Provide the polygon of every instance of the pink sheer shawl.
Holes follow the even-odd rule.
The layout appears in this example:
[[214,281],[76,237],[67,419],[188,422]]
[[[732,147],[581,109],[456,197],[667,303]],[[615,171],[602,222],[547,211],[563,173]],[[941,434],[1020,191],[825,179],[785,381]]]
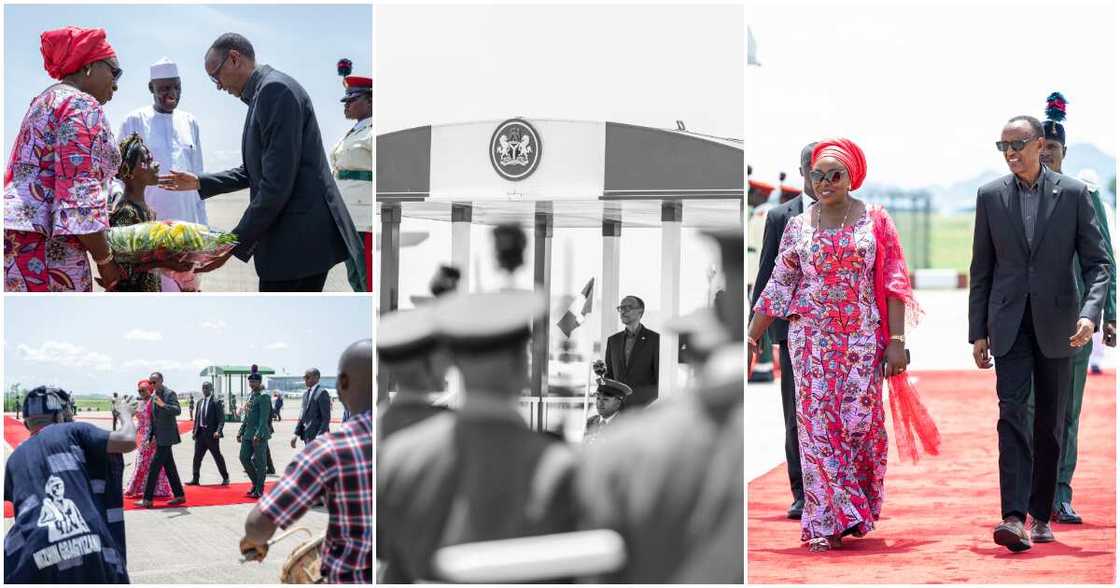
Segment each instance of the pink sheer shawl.
[[[907,331],[916,325],[923,313],[912,291],[908,270],[897,230],[886,211],[880,206],[872,206],[869,211],[874,221],[874,234],[877,244],[874,271],[874,293],[880,317],[880,328],[877,334],[880,345],[884,348],[890,339],[888,298],[900,299],[905,306]],[[941,439],[937,426],[922,403],[906,372],[899,375],[886,378],[889,383],[891,412],[896,443],[901,458],[916,462],[919,456],[915,436],[919,440],[924,451],[932,456],[939,453]]]

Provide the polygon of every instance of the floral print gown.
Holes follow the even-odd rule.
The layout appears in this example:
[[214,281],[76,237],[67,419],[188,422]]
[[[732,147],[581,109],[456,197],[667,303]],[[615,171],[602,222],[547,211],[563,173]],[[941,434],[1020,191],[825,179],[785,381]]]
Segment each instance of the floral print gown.
[[109,183],[118,171],[121,158],[102,108],[95,98],[68,85],[56,83],[33,100],[23,120],[13,148],[4,183],[4,254],[6,291],[90,291],[93,286],[88,255],[76,236],[104,231],[109,227],[108,195]]
[[[153,402],[150,396],[147,401],[140,403],[135,414],[137,430],[138,449],[132,474],[126,487],[125,497],[142,497],[153,457],[156,451],[156,441],[148,439],[151,423]],[[165,471],[161,471],[158,478],[153,497],[168,497],[173,494]]]
[[880,514],[887,457],[887,440],[880,368],[883,352],[876,335],[880,319],[874,296],[874,267],[877,252],[873,219],[868,213],[844,228],[814,230],[807,215],[816,212],[813,208],[787,222],[772,277],[754,307],[755,312],[778,318],[789,318],[789,345],[796,391],[796,410],[804,487],[805,505],[801,521],[802,541],[850,532],[860,536],[872,530]]

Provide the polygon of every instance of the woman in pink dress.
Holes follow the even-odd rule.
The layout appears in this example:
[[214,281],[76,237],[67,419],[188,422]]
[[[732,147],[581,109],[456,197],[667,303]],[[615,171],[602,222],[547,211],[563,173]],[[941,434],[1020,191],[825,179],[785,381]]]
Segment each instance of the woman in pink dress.
[[109,226],[108,194],[110,181],[116,174],[122,160],[101,106],[111,99],[122,71],[102,29],[66,28],[44,32],[41,36],[41,50],[48,75],[59,81],[33,99],[19,129],[4,178],[4,258],[6,291],[91,291],[93,282],[88,255],[92,256],[103,284],[110,290],[120,278],[123,270],[114,261],[105,235]]
[[866,205],[849,194],[860,187],[867,172],[862,150],[849,140],[839,139],[819,142],[813,151],[811,179],[819,200],[805,212],[787,222],[772,277],[756,303],[747,336],[752,358],[758,350],[758,340],[775,317],[789,319],[789,342],[796,392],[796,408],[805,495],[801,540],[807,542],[811,551],[825,551],[839,546],[842,535],[862,536],[871,531],[881,513],[888,444],[882,390],[883,377],[891,378],[892,410],[900,449],[908,458],[917,459],[912,435],[917,432],[927,452],[937,452],[937,432],[908,383],[904,373],[908,362],[904,346],[906,325],[915,323],[919,309],[911,291],[906,263],[893,221],[882,207]]
[[[144,488],[148,475],[152,459],[156,451],[156,444],[154,439],[148,439],[151,426],[152,404],[152,391],[151,384],[146,378],[138,382],[138,393],[140,398],[135,415],[137,422],[137,437],[138,449],[134,469],[126,487],[125,496],[130,497],[143,496]],[[154,494],[155,497],[170,497],[172,493],[166,473],[161,471]]]

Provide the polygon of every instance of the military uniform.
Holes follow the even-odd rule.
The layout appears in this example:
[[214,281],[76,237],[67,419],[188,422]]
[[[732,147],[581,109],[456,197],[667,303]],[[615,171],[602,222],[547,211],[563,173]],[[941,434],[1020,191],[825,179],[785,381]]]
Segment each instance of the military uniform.
[[267,395],[255,390],[250,397],[248,408],[245,412],[242,424],[238,434],[241,440],[240,460],[252,483],[251,491],[259,495],[263,492],[267,459],[267,444],[271,436],[270,419],[271,411]]
[[[363,241],[363,263],[361,267],[353,260],[347,260],[348,277],[355,291],[372,291],[372,251],[373,195],[373,133],[372,116],[358,121],[351,130],[335,144],[330,153],[331,168],[347,209]],[[343,79],[347,90],[343,102],[372,91],[372,81],[369,77],[348,76]]]
[[[575,464],[570,449],[555,437],[532,431],[517,411],[513,398],[502,398],[512,401],[509,409],[472,410],[465,412],[444,412],[391,435],[379,444],[377,476],[377,553],[386,566],[382,582],[401,583],[441,579],[431,563],[434,553],[443,546],[571,531],[575,529],[576,517],[569,490]],[[435,303],[437,337],[447,345],[459,366],[471,362],[473,354],[524,347],[532,319],[547,310],[543,299],[525,291],[453,296]],[[467,384],[465,395],[489,394]]]

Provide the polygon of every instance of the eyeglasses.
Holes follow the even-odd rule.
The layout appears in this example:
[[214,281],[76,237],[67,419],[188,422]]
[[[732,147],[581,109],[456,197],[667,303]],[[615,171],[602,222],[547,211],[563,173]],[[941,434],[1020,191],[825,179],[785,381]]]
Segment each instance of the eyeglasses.
[[220,85],[220,82],[217,76],[219,75],[222,68],[228,59],[230,54],[228,51],[225,56],[216,69],[213,73],[208,72],[208,75],[211,81],[217,85]]
[[810,178],[812,182],[817,183],[824,181],[831,183],[837,182],[841,178],[847,173],[846,170],[840,169],[825,172],[817,170],[812,170],[810,173]]
[[621,313],[636,309],[640,309],[641,307],[634,305],[621,305],[617,307],[616,306],[616,310]]
[[109,68],[114,82],[117,82],[123,74],[123,69],[114,66],[107,61],[100,62],[104,64]]
[[1025,139],[1010,141],[997,141],[996,144],[997,150],[1001,152],[1006,152],[1009,147],[1016,152],[1023,150],[1025,146],[1033,142],[1037,138],[1033,138],[1029,139]]

